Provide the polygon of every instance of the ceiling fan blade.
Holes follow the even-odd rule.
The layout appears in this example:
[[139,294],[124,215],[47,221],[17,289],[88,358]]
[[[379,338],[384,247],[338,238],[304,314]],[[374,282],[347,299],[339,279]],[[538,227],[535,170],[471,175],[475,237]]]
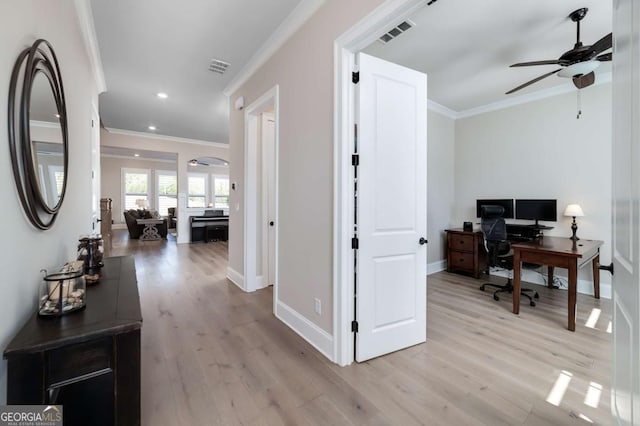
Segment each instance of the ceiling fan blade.
[[575,77],[574,76],[572,80],[574,85],[579,89],[581,89],[589,86],[595,83],[595,75],[593,71],[589,73],[581,76]]
[[594,44],[591,47],[591,49],[594,53],[596,55],[612,47],[612,33],[609,33],[609,34],[605,36],[599,40]]
[[537,82],[562,70],[562,68],[558,69],[540,76],[525,83],[505,93],[506,94],[510,94]]
[[533,66],[540,65],[555,65],[560,64],[559,60],[544,60],[540,61],[536,61],[517,63],[509,66],[512,67]]
[[596,57],[595,59],[599,61],[611,61],[612,59],[612,54],[611,52],[609,53],[603,54]]

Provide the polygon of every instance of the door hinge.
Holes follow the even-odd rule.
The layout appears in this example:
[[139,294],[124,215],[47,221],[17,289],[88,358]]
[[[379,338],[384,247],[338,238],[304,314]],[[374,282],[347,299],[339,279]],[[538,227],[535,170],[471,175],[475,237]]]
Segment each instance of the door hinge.
[[359,154],[352,154],[352,166],[358,166],[359,164]]
[[94,120],[91,120],[91,126],[93,129],[94,125]]
[[353,237],[352,240],[352,249],[358,249],[359,247],[359,241],[357,237]]
[[351,324],[351,331],[357,333],[358,331],[358,321],[354,320]]
[[359,82],[359,72],[352,72],[352,81],[354,84],[358,84]]

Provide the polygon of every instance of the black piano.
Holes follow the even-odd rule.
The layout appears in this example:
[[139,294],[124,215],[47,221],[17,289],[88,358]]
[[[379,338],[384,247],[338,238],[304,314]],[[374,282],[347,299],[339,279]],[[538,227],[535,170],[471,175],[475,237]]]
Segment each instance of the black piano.
[[224,215],[223,210],[205,210],[204,215],[200,216],[190,216],[191,242],[206,241],[204,242],[215,241],[228,241],[228,215]]

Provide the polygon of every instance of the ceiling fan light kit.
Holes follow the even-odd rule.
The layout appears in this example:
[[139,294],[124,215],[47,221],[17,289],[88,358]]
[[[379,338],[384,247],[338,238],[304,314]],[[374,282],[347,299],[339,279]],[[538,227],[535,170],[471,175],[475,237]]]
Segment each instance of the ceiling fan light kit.
[[544,65],[558,65],[561,67],[531,80],[505,93],[511,94],[556,73],[561,77],[567,78],[571,78],[576,88],[581,89],[594,84],[595,80],[594,70],[598,69],[600,62],[611,61],[612,57],[611,53],[602,53],[612,47],[612,32],[606,35],[592,45],[583,45],[580,39],[580,22],[586,15],[589,9],[585,8],[581,8],[571,13],[568,17],[574,22],[576,22],[576,42],[573,48],[565,52],[556,60],[548,60],[525,62],[513,64],[511,67],[533,66]]

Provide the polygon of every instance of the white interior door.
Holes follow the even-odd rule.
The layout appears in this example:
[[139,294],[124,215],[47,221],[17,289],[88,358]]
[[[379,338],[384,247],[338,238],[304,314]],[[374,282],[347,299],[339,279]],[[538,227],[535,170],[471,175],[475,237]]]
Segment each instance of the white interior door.
[[427,118],[427,78],[425,74],[360,53],[358,57],[359,67],[359,82],[356,86],[359,164],[357,170],[357,229],[358,241],[356,278],[356,318],[358,325],[356,336],[356,360],[360,362],[426,341],[426,245],[419,239],[426,238]]
[[275,225],[275,143],[275,121],[273,113],[262,113],[262,184],[263,232],[262,273],[265,286],[275,284]]
[[619,425],[629,425],[640,424],[640,265],[640,218],[639,214],[640,206],[640,131],[638,127],[640,100],[640,6],[636,0],[615,0],[614,5],[613,27],[615,32],[613,63],[613,258],[615,274],[613,278],[613,346],[612,412]]

